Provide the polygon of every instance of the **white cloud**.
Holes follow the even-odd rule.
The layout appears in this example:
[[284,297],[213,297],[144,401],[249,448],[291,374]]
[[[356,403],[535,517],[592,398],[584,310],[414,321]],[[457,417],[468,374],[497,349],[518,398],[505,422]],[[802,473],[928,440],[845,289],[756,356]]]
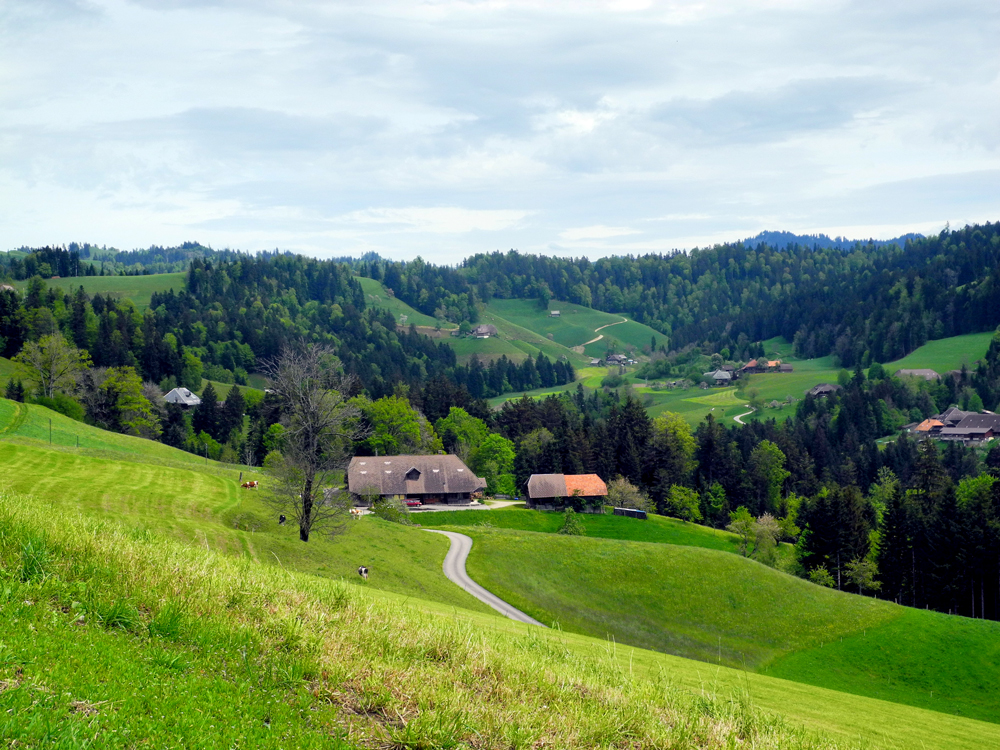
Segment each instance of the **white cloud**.
[[508,248],[589,254],[656,251],[745,237],[764,229],[893,233],[970,220],[995,220],[1000,198],[1000,57],[994,53],[1000,6],[985,0],[885,4],[846,0],[824,3],[790,0],[703,2],[640,0],[514,0],[406,2],[287,0],[9,0],[0,9],[0,220],[8,246],[84,240],[130,248],[193,239],[248,249],[286,247],[322,255],[374,249],[389,255],[454,262],[473,252]]

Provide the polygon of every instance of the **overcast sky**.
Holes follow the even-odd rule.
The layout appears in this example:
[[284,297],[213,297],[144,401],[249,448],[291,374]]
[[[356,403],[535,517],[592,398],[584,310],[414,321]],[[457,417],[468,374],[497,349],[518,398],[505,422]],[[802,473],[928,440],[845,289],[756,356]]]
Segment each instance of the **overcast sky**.
[[500,249],[580,256],[656,252],[748,237],[766,229],[885,239],[909,231],[936,233],[942,226],[1000,220],[1000,2],[988,1],[730,2],[554,1],[312,2],[308,0],[93,0],[1,0],[0,5],[0,249],[84,241],[127,249],[192,241],[247,250],[283,248],[320,256],[377,253],[452,264],[473,253]]

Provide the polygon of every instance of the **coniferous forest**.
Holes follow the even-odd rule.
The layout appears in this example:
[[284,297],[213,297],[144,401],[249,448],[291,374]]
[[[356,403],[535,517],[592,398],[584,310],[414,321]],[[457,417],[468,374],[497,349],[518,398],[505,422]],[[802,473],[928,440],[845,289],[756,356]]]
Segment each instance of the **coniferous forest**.
[[[501,253],[473,255],[457,268],[388,261],[373,255],[346,263],[279,253],[215,252],[196,244],[121,253],[87,245],[23,250],[0,260],[0,279],[30,280],[24,293],[0,289],[0,355],[10,358],[51,345],[56,337],[80,355],[81,377],[45,392],[12,378],[6,396],[34,400],[80,420],[229,460],[258,463],[280,444],[280,405],[241,387],[286,347],[305,343],[329,346],[352,384],[349,394],[371,429],[354,448],[358,453],[469,450],[470,466],[490,479],[492,491],[521,491],[532,473],[591,473],[628,482],[656,512],[733,530],[744,538],[743,553],[823,584],[946,612],[1000,620],[1000,448],[913,440],[898,427],[971,400],[992,410],[1000,404],[1000,336],[977,365],[935,383],[896,379],[882,366],[932,339],[994,330],[1000,321],[1000,224],[986,224],[898,244],[858,243],[851,247],[722,245],[683,253],[588,260]],[[848,373],[839,392],[803,399],[788,419],[751,421],[744,426],[707,419],[693,429],[674,414],[652,418],[628,389],[575,389],[539,400],[521,398],[491,410],[485,398],[571,383],[577,378],[571,363],[538,355],[517,363],[504,358],[460,364],[452,348],[367,305],[357,275],[375,278],[416,310],[455,323],[478,323],[484,304],[494,298],[559,299],[635,318],[669,337],[663,355],[692,350],[727,353],[737,362],[756,356],[761,340],[784,335],[803,359],[831,355]],[[120,274],[184,270],[184,287],[156,294],[142,312],[130,300],[50,288],[47,277],[103,274]],[[203,378],[236,386],[221,400],[210,383],[193,413],[163,403],[162,392],[178,385],[199,390]],[[794,545],[794,555],[779,553],[783,542]]]

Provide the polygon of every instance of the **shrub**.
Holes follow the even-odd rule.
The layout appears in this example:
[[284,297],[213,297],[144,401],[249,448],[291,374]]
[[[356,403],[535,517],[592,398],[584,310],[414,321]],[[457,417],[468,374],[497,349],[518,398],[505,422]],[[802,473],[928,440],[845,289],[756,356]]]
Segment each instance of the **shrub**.
[[564,517],[563,524],[558,533],[568,535],[585,536],[586,532],[584,527],[574,510],[568,507],[564,512]]
[[818,585],[830,588],[834,588],[835,582],[831,574],[825,567],[820,566],[810,570],[808,577],[810,581]]
[[85,414],[84,408],[76,401],[68,395],[61,393],[56,393],[52,398],[41,396],[32,399],[33,403],[43,406],[66,416],[77,421],[83,422]]
[[371,505],[371,512],[378,517],[384,520],[405,525],[413,525],[409,512],[401,502],[382,497]]

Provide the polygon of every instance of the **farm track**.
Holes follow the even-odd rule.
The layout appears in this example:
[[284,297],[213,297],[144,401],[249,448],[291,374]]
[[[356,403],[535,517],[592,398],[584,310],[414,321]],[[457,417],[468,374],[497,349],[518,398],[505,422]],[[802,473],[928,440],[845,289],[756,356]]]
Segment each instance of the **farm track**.
[[472,546],[472,539],[464,534],[431,529],[424,529],[431,533],[441,534],[448,537],[451,543],[443,564],[443,570],[447,578],[464,590],[506,617],[523,623],[545,627],[542,623],[515,608],[472,580],[466,569],[466,561]]
[[[574,351],[578,350],[580,354],[583,353],[583,349],[588,345],[595,343],[603,339],[603,334],[600,334],[595,338],[577,347],[573,347]],[[608,327],[628,322],[628,319],[623,317],[621,321],[604,325],[594,329],[595,333]]]

